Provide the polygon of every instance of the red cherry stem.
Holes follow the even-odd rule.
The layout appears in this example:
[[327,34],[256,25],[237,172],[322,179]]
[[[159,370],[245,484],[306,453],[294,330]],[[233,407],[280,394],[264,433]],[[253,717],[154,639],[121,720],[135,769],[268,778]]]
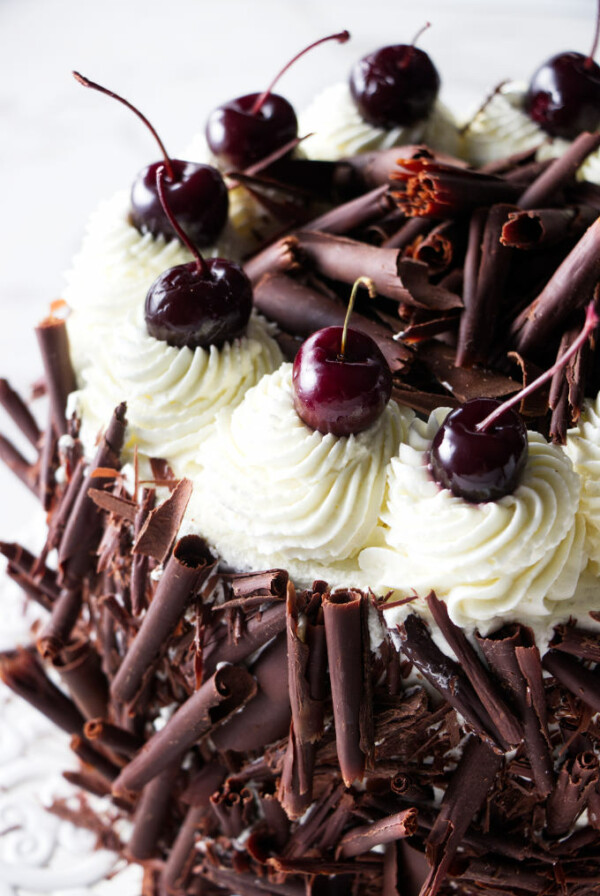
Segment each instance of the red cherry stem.
[[356,295],[360,286],[366,287],[372,300],[376,297],[377,293],[374,283],[370,278],[363,276],[357,279],[353,285],[344,322],[343,327],[340,345],[340,350],[337,357],[338,361],[343,361],[346,347],[347,334],[350,317],[352,313],[355,301]]
[[194,256],[198,272],[201,277],[209,277],[209,269],[204,259],[198,250],[190,240],[175,218],[168,204],[166,193],[164,187],[164,180],[165,166],[161,165],[157,170],[156,175],[156,182],[157,192],[164,212],[177,235],[183,244],[190,252]]
[[580,349],[596,328],[600,322],[593,300],[587,307],[585,321],[581,332],[571,345],[552,366],[526,387],[499,406],[482,421],[476,425],[476,431],[485,432],[504,412],[520,402],[546,382],[559,370],[564,367],[571,357]]
[[405,68],[409,64],[414,53],[415,45],[423,33],[431,27],[431,22],[426,22],[416,33],[410,45],[408,46],[407,51],[404,55],[400,65],[401,68]]
[[594,61],[593,57],[595,56],[597,49],[600,36],[600,0],[597,1],[596,22],[594,36],[591,50],[584,64],[585,67],[589,69],[593,66]]
[[272,91],[276,84],[282,76],[296,61],[313,48],[325,42],[332,40],[336,40],[341,43],[348,41],[350,37],[350,33],[346,30],[324,37],[310,44],[292,58],[279,72],[264,92],[258,97],[250,111],[250,115],[256,115],[260,110]]
[[136,107],[123,97],[92,81],[82,75],[78,71],[73,71],[72,74],[79,84],[85,87],[91,88],[112,98],[120,102],[133,112],[148,128],[156,140],[163,156],[169,180],[173,181],[175,178],[171,160],[162,141],[154,127],[149,121]]

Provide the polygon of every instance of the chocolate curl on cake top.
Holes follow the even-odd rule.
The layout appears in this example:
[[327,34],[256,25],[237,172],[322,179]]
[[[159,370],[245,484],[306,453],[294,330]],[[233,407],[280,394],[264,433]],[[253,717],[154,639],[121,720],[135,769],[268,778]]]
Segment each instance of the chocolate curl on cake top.
[[553,649],[545,653],[542,660],[542,667],[552,675],[572,693],[586,704],[595,712],[600,712],[600,673],[597,669],[591,670],[580,663],[575,657]]
[[144,742],[137,735],[102,718],[91,718],[84,725],[84,735],[88,741],[95,741],[104,748],[125,757],[130,758],[142,748]]
[[38,464],[29,462],[14,444],[8,439],[4,435],[0,434],[0,459],[11,471],[15,475],[20,479],[23,484],[33,492],[36,496],[40,496],[41,490],[39,484],[39,473]]
[[41,436],[41,432],[34,417],[28,407],[17,392],[14,390],[6,379],[0,377],[0,404],[11,418],[20,431],[28,440],[34,448],[38,449]]
[[335,207],[304,225],[300,229],[343,235],[368,223],[375,218],[381,217],[394,208],[388,184],[383,184],[363,195]]
[[[585,393],[586,377],[591,352],[590,341],[586,341],[564,366],[555,371],[551,381],[548,405],[552,412],[549,429],[550,439],[559,444],[565,444],[569,427],[577,422],[581,415]],[[566,353],[578,336],[581,329],[579,322],[577,326],[570,327],[563,333],[557,354],[558,359]]]
[[76,380],[70,358],[68,339],[65,320],[50,315],[35,328],[43,363],[50,404],[52,423],[57,435],[61,436],[67,433],[67,423],[65,415],[68,397],[77,387]]
[[37,595],[36,601],[48,610],[57,599],[60,593],[60,589],[57,583],[56,572],[40,562],[40,558],[33,555],[29,550],[17,543],[0,542],[0,554],[5,557],[8,562],[8,568],[9,576],[12,572],[21,579],[24,588],[31,587]]
[[477,636],[478,643],[491,668],[516,706],[524,732],[524,749],[531,767],[532,778],[538,793],[547,797],[554,787],[554,777],[550,738],[547,725],[547,714],[541,660],[531,630],[516,623],[486,637]]
[[322,736],[324,727],[325,700],[327,695],[327,678],[326,673],[327,655],[324,624],[320,596],[315,594],[316,601],[307,593],[298,596],[290,582],[287,597],[287,680],[290,696],[292,719],[279,788],[279,799],[289,818],[300,818],[312,803],[313,775],[317,743]]
[[598,632],[578,627],[572,624],[562,624],[555,627],[554,634],[550,646],[558,650],[595,663],[600,663],[600,637]]
[[[284,601],[277,601],[271,606],[264,610],[260,610],[247,618],[238,638],[230,638],[226,625],[220,626],[204,643],[203,661],[204,671],[207,675],[211,674],[220,662],[229,662],[234,663],[241,662],[285,629],[286,611]],[[224,603],[223,609],[227,607]]]
[[162,575],[151,603],[140,628],[129,648],[111,685],[113,699],[125,703],[132,702],[146,678],[152,671],[162,651],[166,648],[168,639],[182,616],[188,602],[200,589],[214,570],[217,560],[205,541],[198,536],[190,535],[180,539],[175,546]]
[[87,640],[82,639],[65,647],[61,652],[53,657],[52,666],[57,671],[68,690],[74,702],[87,719],[108,715],[108,683],[101,667],[101,660],[95,646]]
[[123,447],[126,425],[126,406],[123,402],[115,410],[111,420],[103,436],[93,462],[83,480],[78,494],[75,499],[58,548],[58,559],[61,579],[68,586],[76,586],[84,575],[93,568],[93,553],[99,544],[102,532],[102,513],[88,494],[89,487],[99,488],[112,481],[109,477],[93,475],[97,469],[119,470],[120,466],[120,453]]
[[337,753],[342,777],[347,787],[363,779],[366,758],[361,746],[361,729],[360,720],[363,695],[362,603],[364,598],[361,592],[352,590],[327,593],[323,599],[323,609],[334,717]]
[[114,785],[113,792],[118,795],[131,791],[138,791],[202,738],[212,733],[222,724],[245,705],[257,692],[256,681],[247,670],[239,666],[223,665],[196,691],[179,708],[160,731],[156,732],[137,755],[122,771]]
[[378,186],[391,183],[396,179],[399,167],[406,163],[418,165],[426,163],[443,165],[447,165],[460,170],[468,167],[466,163],[450,155],[421,144],[409,144],[386,149],[363,153],[340,160],[340,165],[350,166],[357,181],[361,183],[363,189],[372,189]]
[[133,549],[134,554],[139,554],[153,557],[161,563],[166,560],[180,527],[192,492],[192,480],[182,478],[175,486],[170,495],[155,508],[149,512],[136,538]]
[[533,210],[509,212],[506,223],[502,226],[501,241],[504,246],[525,250],[530,250],[555,245],[563,240],[578,237],[593,223],[598,216],[597,210],[589,206],[568,206],[564,208],[542,208]]

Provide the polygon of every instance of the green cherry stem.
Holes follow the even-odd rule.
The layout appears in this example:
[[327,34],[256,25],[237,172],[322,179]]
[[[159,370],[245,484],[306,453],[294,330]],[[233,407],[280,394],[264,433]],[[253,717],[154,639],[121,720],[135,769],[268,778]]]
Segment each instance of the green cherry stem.
[[476,431],[485,432],[504,412],[520,402],[546,382],[551,379],[555,372],[564,367],[572,356],[581,348],[596,328],[600,322],[593,300],[587,305],[585,321],[581,332],[571,345],[556,361],[552,366],[528,385],[498,407],[482,421],[476,425]]
[[368,291],[370,299],[374,299],[377,294],[374,282],[369,278],[365,276],[361,276],[355,282],[352,289],[343,326],[338,360],[343,362],[346,346],[347,334],[350,317],[352,313],[357,293],[360,286],[365,287]]
[[198,272],[201,277],[209,277],[209,269],[203,257],[188,237],[175,218],[168,204],[164,187],[165,173],[165,165],[160,165],[156,172],[156,182],[157,192],[164,212],[171,225],[184,246],[188,249],[195,259]]

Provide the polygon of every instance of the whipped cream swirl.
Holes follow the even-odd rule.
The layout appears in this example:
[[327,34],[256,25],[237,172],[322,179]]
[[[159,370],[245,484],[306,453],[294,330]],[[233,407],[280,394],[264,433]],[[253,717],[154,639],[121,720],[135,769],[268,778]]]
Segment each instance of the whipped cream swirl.
[[567,455],[535,432],[528,432],[529,456],[522,478],[515,492],[494,502],[471,504],[441,488],[431,477],[427,464],[427,450],[447,411],[439,408],[426,422],[415,419],[397,457],[391,461],[385,505],[372,544],[360,553],[359,564],[377,591],[389,588],[409,595],[414,588],[423,597],[431,588],[446,601],[453,621],[467,628],[479,627],[483,631],[511,619],[527,620],[552,615],[561,602],[573,597],[585,559],[583,548],[584,526],[578,511],[580,483]]
[[413,413],[390,402],[377,422],[362,433],[342,438],[312,430],[295,414],[291,383],[292,364],[285,364],[249,391],[237,409],[218,415],[215,434],[199,449],[199,465],[202,471],[197,478],[188,523],[204,533],[228,562],[241,569],[284,566],[298,583],[310,585],[315,578],[326,577],[331,584],[358,584],[357,554],[376,524],[383,499],[387,464],[405,435]]
[[580,509],[586,525],[586,550],[590,558],[590,567],[596,575],[600,575],[600,393],[594,402],[586,401],[580,418],[576,426],[568,431],[565,450],[581,480],[581,494]]

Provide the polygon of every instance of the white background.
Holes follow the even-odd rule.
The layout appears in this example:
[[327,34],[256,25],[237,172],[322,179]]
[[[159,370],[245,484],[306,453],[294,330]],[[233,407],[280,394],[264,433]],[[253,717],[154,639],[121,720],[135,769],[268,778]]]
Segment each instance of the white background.
[[[86,219],[99,200],[130,183],[137,170],[158,158],[152,139],[138,120],[115,102],[79,87],[69,74],[73,68],[123,94],[142,109],[155,124],[169,151],[176,155],[202,127],[212,106],[240,94],[263,89],[281,66],[304,45],[326,34],[346,28],[353,34],[348,45],[324,45],[286,74],[278,89],[300,109],[319,89],[344,78],[355,59],[384,44],[408,42],[426,20],[433,25],[419,43],[431,56],[442,76],[442,97],[464,117],[499,82],[507,78],[529,78],[536,66],[555,52],[573,49],[589,51],[595,22],[595,0],[344,0],[105,0],[0,0],[0,372],[24,389],[41,370],[31,330],[52,299],[60,296],[64,271],[79,244]],[[22,525],[33,505],[27,494],[0,469],[0,538],[10,538],[13,526]],[[0,432],[9,430],[0,416]]]

